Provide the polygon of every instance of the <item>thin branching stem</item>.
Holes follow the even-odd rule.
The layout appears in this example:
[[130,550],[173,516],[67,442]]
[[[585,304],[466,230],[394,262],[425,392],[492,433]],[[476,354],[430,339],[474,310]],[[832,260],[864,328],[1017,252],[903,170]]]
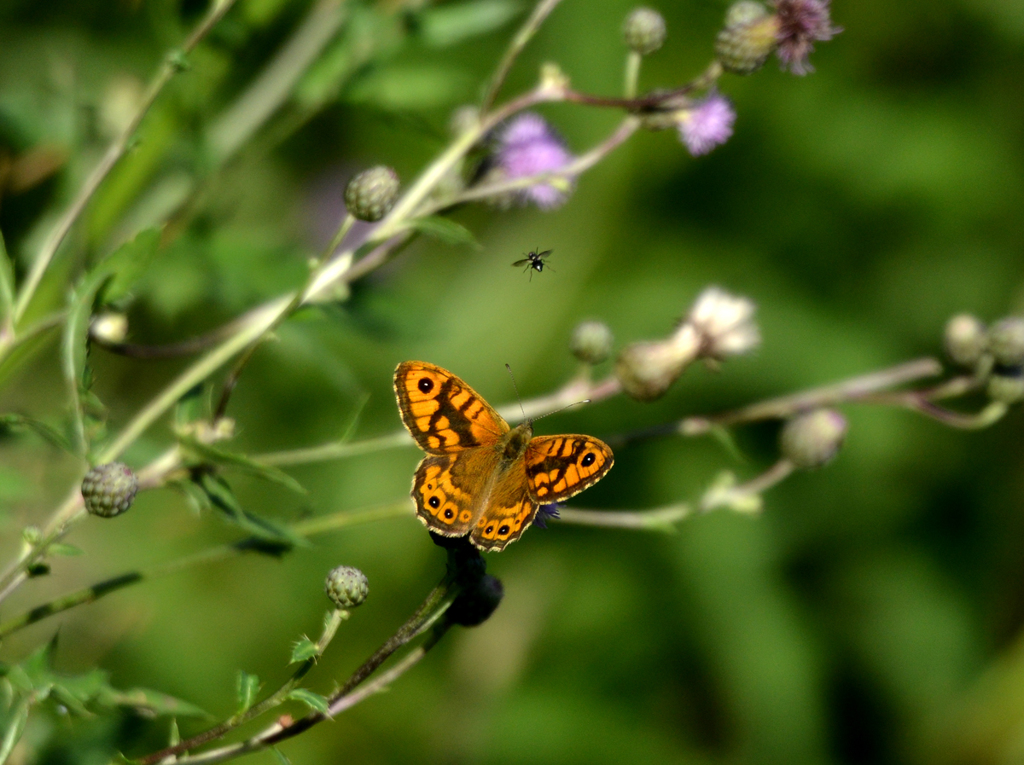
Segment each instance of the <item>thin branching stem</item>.
[[165,58],[157,74],[149,86],[141,104],[124,130],[112,143],[77,195],[45,241],[41,250],[33,262],[28,275],[18,294],[14,312],[15,324],[22,318],[52,259],[106,177],[127,151],[139,127],[164,88],[183,67],[182,57],[191,53],[217,23],[234,5],[235,0],[212,0],[207,13],[178,50],[171,51]]
[[481,114],[485,114],[494,102],[511,68],[520,54],[539,29],[548,16],[562,0],[540,0],[513,39],[501,60],[492,78],[489,86],[481,102],[480,110]]

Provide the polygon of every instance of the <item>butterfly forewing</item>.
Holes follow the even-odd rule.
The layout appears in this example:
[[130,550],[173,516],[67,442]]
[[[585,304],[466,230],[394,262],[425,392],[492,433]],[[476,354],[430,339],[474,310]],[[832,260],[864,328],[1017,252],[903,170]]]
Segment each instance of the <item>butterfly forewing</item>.
[[426,362],[408,361],[397,366],[394,378],[394,385],[403,422],[419,446],[429,454],[445,454],[475,447],[497,444],[510,427],[486,402],[458,377],[438,366]]
[[533,499],[542,504],[552,503],[572,497],[600,480],[612,467],[614,460],[611,448],[598,439],[583,435],[563,435],[559,436],[541,436],[533,438],[525,452],[525,466],[529,491]]

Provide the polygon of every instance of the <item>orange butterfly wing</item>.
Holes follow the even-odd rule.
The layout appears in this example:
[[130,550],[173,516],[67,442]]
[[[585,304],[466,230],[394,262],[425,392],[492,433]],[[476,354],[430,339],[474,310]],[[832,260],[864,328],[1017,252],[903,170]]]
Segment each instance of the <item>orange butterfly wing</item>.
[[520,457],[512,463],[506,471],[500,475],[488,499],[487,505],[469,536],[471,543],[485,551],[501,551],[510,543],[518,539],[532,523],[538,510],[538,505],[530,496],[527,485],[524,460]]
[[611,468],[614,462],[614,456],[610,447],[598,439],[583,435],[537,436],[530,441],[524,456],[528,487],[531,497],[540,504],[549,504],[572,497],[600,480]]
[[455,375],[440,367],[426,362],[406,361],[398,365],[394,377],[394,385],[403,422],[420,447],[429,454],[440,455],[477,447],[497,444],[510,429],[507,423],[471,388]]

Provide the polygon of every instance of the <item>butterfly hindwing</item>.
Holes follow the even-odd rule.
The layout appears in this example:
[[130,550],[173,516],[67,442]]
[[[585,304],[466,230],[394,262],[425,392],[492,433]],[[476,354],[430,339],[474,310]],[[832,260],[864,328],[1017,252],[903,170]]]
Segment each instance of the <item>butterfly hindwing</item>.
[[445,454],[498,443],[509,430],[509,426],[486,401],[455,375],[440,367],[426,362],[408,361],[397,366],[394,378],[394,385],[403,422],[419,446],[429,454]]
[[530,496],[525,479],[525,467],[523,459],[519,457],[498,479],[488,498],[487,504],[470,534],[470,541],[477,547],[486,551],[500,551],[510,543],[518,539],[532,523],[537,513],[538,505]]
[[562,435],[558,436],[538,436],[531,440],[524,456],[528,487],[531,497],[540,504],[548,504],[572,497],[598,481],[612,468],[614,457],[610,447],[598,439],[583,435]]

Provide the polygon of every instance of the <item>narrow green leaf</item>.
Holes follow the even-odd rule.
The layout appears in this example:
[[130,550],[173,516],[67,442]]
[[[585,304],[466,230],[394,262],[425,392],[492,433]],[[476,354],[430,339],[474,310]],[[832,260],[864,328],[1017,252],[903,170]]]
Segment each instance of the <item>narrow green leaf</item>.
[[0,744],[0,764],[5,763],[23,734],[29,716],[30,704],[29,699],[24,699],[18,705],[8,719],[7,726]]
[[175,425],[180,428],[193,422],[210,419],[212,412],[211,400],[212,386],[205,383],[200,383],[192,388],[179,399],[175,407],[174,414]]
[[279,469],[256,462],[243,455],[224,450],[212,445],[202,443],[191,437],[183,437],[178,440],[184,448],[190,451],[202,461],[223,467],[229,468],[273,482],[300,494],[307,494],[306,489],[296,480]]
[[303,688],[296,688],[288,693],[287,698],[301,702],[320,714],[327,715],[329,711],[329,703],[326,697]]
[[124,243],[101,262],[113,276],[103,289],[102,300],[104,304],[112,303],[124,297],[150,266],[159,248],[161,233],[158,228],[149,228],[141,231],[131,240]]
[[476,0],[472,2],[465,2],[426,9],[419,17],[420,24],[419,33],[424,43],[428,46],[438,48],[453,45],[473,37],[479,36],[500,28],[520,13],[522,5],[508,0]]
[[22,429],[29,429],[53,445],[69,453],[74,454],[71,444],[66,437],[53,427],[35,419],[16,414],[5,414],[0,416],[0,433]]
[[180,733],[176,717],[172,717],[170,721],[170,726],[168,740],[168,746],[175,746],[181,741]]
[[272,747],[271,750],[275,756],[279,764],[280,765],[292,765],[291,761],[287,757],[287,756],[276,747]]
[[6,333],[13,331],[13,318],[15,286],[14,266],[7,252],[2,232],[0,232],[0,338]]
[[482,249],[477,241],[472,232],[463,226],[449,219],[438,216],[426,216],[409,221],[408,225],[419,232],[453,245],[469,245],[477,249]]
[[243,509],[227,483],[223,479],[208,473],[203,473],[199,478],[199,484],[209,499],[213,507],[221,511],[222,517],[235,524],[248,533],[260,538],[293,546],[308,546],[308,541],[285,527]]
[[260,682],[258,676],[241,670],[238,673],[236,681],[236,687],[238,702],[238,713],[244,712],[250,708],[255,700],[260,688]]
[[83,550],[73,545],[62,543],[57,543],[49,545],[48,552],[53,555],[68,557],[78,556],[83,554]]
[[316,657],[318,653],[316,644],[307,637],[303,636],[297,642],[294,646],[290,658],[289,663],[298,663]]
[[87,389],[85,376],[89,322],[96,296],[105,282],[112,278],[113,273],[107,263],[101,263],[83,277],[71,295],[69,311],[62,338],[62,366],[71,404],[73,444],[74,453],[84,456],[88,447],[82,401],[82,392]]
[[118,707],[131,709],[138,714],[151,717],[168,715],[194,717],[211,717],[204,710],[190,703],[163,693],[143,688],[137,688],[121,691],[108,687],[101,690],[94,701],[101,706],[109,708]]

